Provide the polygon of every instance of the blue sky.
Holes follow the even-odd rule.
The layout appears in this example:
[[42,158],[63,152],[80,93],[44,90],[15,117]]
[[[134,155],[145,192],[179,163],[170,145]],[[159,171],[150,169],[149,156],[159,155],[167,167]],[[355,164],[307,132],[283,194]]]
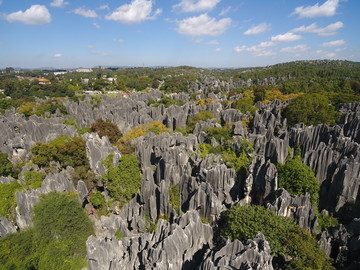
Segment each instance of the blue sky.
[[9,67],[37,68],[42,67],[72,68],[77,67],[112,66],[168,66],[187,65],[199,67],[238,67],[261,66],[297,60],[316,59],[342,59],[360,62],[360,0],[191,0],[0,0],[0,68]]

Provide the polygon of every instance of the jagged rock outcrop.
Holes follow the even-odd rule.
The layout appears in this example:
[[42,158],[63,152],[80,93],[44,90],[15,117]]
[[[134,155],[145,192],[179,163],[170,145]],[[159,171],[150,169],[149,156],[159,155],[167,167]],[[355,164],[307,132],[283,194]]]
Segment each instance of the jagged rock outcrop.
[[315,233],[317,228],[317,218],[313,207],[310,200],[310,194],[306,193],[305,195],[301,195],[297,196],[291,195],[284,189],[279,189],[272,194],[273,198],[268,202],[266,207],[273,210],[280,216],[289,217],[295,220],[300,227],[311,232],[311,233]]
[[198,270],[234,269],[243,269],[266,270],[273,270],[271,251],[270,247],[263,234],[258,233],[253,240],[250,239],[243,243],[238,240],[232,241],[228,240],[208,251]]
[[251,192],[252,202],[255,203],[262,204],[267,197],[276,190],[278,185],[277,180],[277,175],[278,175],[276,166],[268,160],[265,159],[264,156],[258,156],[253,162],[252,177],[252,181]]
[[121,155],[117,148],[112,146],[110,142],[106,136],[100,138],[97,133],[87,133],[83,135],[83,137],[86,143],[86,150],[91,169],[97,174],[104,174],[106,171],[106,169],[102,163],[102,162],[110,153],[114,153],[114,161],[115,165],[121,156]]
[[37,141],[44,142],[48,142],[61,135],[66,135],[70,137],[75,136],[77,132],[75,127],[62,124],[64,119],[63,117],[53,118],[44,118],[36,116],[31,116],[27,120],[23,115],[13,114],[12,115],[0,116],[0,128],[1,132],[0,141],[0,151],[9,154],[11,160],[15,161],[18,160],[24,160],[29,150]]
[[196,211],[189,211],[171,225],[165,220],[159,219],[155,233],[146,233],[125,237],[118,241],[115,237],[110,238],[106,238],[90,236],[86,243],[88,252],[89,270],[116,269],[193,269],[197,264],[198,255],[201,259],[201,254],[212,245],[212,230],[211,226],[201,223],[199,215]]
[[360,184],[358,180],[360,176],[360,146],[349,138],[344,136],[341,126],[330,127],[323,125],[316,126],[305,127],[299,126],[290,130],[290,147],[300,146],[302,151],[302,156],[305,163],[313,169],[317,178],[322,185],[320,195],[320,209],[325,209],[340,216],[346,205],[353,204],[359,200],[358,192]]
[[44,180],[41,187],[37,189],[32,189],[25,191],[16,191],[16,224],[20,229],[24,229],[32,225],[32,208],[35,204],[39,202],[39,196],[53,191],[61,192],[70,191],[75,191],[74,185],[71,180],[72,178],[73,168],[69,167],[67,169],[55,174],[48,174]]
[[0,217],[0,238],[5,236],[7,234],[11,233],[15,233],[17,231],[15,226],[6,218],[2,217]]

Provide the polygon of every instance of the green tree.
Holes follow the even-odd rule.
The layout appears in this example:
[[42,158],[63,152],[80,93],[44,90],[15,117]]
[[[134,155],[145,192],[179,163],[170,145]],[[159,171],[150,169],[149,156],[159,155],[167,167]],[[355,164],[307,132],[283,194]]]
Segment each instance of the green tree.
[[138,161],[135,155],[131,154],[124,154],[121,158],[117,167],[113,166],[110,161],[112,158],[112,154],[103,162],[108,170],[106,174],[102,176],[103,181],[104,181],[109,192],[110,196],[119,202],[121,206],[130,201],[134,194],[138,193],[141,186],[141,177],[139,165]]
[[93,232],[93,226],[87,215],[74,195],[67,194],[63,194],[52,192],[42,197],[39,203],[34,206],[33,228],[9,235],[0,240],[0,258],[2,269],[27,269],[54,270],[81,269],[86,267],[86,247],[85,243],[87,239]]
[[112,144],[116,143],[118,139],[122,136],[122,134],[117,125],[115,124],[111,121],[107,119],[105,120],[101,119],[97,119],[91,126],[91,130],[92,132],[96,132],[98,133],[100,137],[105,136],[107,136]]
[[225,214],[219,228],[221,236],[232,240],[237,239],[243,241],[254,238],[258,232],[262,232],[270,245],[272,253],[276,258],[283,258],[287,256],[288,260],[280,260],[285,262],[279,267],[282,269],[294,269],[298,270],[309,269],[316,270],[333,269],[329,263],[328,259],[324,253],[318,246],[314,238],[306,231],[298,227],[290,218],[278,216],[272,211],[261,206],[235,206],[228,210]]
[[323,94],[304,94],[290,101],[290,104],[285,108],[283,112],[283,116],[287,118],[289,125],[292,126],[298,123],[302,122],[307,125],[326,124],[330,125],[334,125],[338,121],[339,117],[339,113],[337,113],[334,106],[330,105],[327,97]]
[[89,164],[86,153],[86,144],[82,137],[75,137],[71,138],[66,136],[61,136],[48,143],[43,143],[37,142],[31,149],[32,155],[32,161],[41,167],[48,167],[52,161],[59,162],[62,167],[65,168],[69,166],[75,167],[84,166],[89,169]]
[[279,186],[286,189],[290,193],[294,195],[300,195],[309,192],[311,196],[311,201],[314,207],[317,207],[318,203],[320,185],[318,180],[317,180],[313,171],[305,164],[301,160],[301,156],[294,156],[296,157],[287,160],[285,164],[278,164],[278,178]]

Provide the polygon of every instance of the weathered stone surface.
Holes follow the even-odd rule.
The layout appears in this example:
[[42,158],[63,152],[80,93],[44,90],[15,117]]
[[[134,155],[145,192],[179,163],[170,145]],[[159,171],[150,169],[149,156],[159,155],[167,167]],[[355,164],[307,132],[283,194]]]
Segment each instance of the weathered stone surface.
[[1,217],[0,218],[0,238],[5,236],[7,234],[11,233],[15,233],[16,231],[16,226],[13,225],[7,218]]
[[243,243],[238,240],[232,242],[228,240],[215,247],[211,250],[209,250],[199,268],[199,270],[233,269],[241,269],[272,270],[272,256],[270,255],[271,251],[270,247],[263,234],[258,233],[253,240],[249,240]]
[[266,162],[264,156],[258,156],[254,161],[252,172],[252,182],[251,192],[252,202],[255,203],[262,204],[270,194],[276,190],[278,185],[277,180],[278,175],[276,166],[268,160]]
[[37,141],[44,142],[48,142],[61,135],[74,136],[77,134],[76,128],[73,126],[69,126],[62,124],[64,119],[62,117],[54,118],[43,118],[36,116],[31,116],[28,120],[22,115],[14,114],[12,115],[0,116],[0,128],[1,132],[0,141],[0,151],[9,154],[10,159],[14,161],[24,159],[28,153],[28,151]]
[[53,191],[62,192],[71,191],[75,191],[74,185],[71,180],[72,178],[73,168],[69,167],[67,169],[55,174],[48,174],[44,180],[41,187],[37,189],[31,189],[27,191],[16,191],[16,224],[20,229],[24,229],[32,225],[32,212],[31,210],[34,205],[39,202],[39,196]]
[[[196,211],[189,211],[171,225],[164,220],[159,220],[156,231],[152,234],[146,233],[125,237],[119,241],[113,237],[111,239],[107,238],[90,236],[87,241],[88,262],[89,270],[96,269],[194,269],[191,267],[196,266],[195,260],[198,254],[204,251],[205,248],[211,247],[212,239],[212,228],[208,225],[201,223],[199,215]],[[105,224],[105,219],[103,219],[101,224]],[[114,230],[112,226],[107,228]],[[111,224],[115,223],[112,220]]]
[[106,168],[102,165],[102,160],[106,158],[110,153],[114,153],[114,164],[121,156],[121,155],[117,148],[112,146],[110,142],[106,136],[100,138],[97,133],[87,133],[83,135],[83,137],[86,143],[86,150],[90,165],[91,169],[97,174],[102,174],[106,173]]
[[316,231],[317,223],[317,217],[315,216],[315,212],[311,204],[310,198],[310,194],[306,193],[305,195],[295,196],[291,195],[284,189],[278,189],[274,194],[274,199],[267,204],[267,208],[274,210],[279,216],[283,216],[292,218],[297,222],[300,227],[313,233],[317,232]]

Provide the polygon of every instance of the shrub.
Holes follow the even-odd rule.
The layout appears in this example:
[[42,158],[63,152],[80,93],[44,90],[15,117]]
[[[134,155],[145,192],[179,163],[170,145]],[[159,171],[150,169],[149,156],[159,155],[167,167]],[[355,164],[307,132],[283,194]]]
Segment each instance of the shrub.
[[101,192],[97,191],[90,195],[90,201],[94,208],[97,209],[98,209],[104,206],[105,204],[105,199]]
[[0,152],[0,176],[8,176],[13,173],[13,168],[11,163],[8,159],[8,154]]
[[294,195],[300,195],[309,192],[311,196],[311,201],[314,207],[317,207],[319,195],[318,195],[320,187],[319,183],[315,176],[313,171],[305,164],[301,160],[300,156],[296,156],[293,158],[287,160],[285,164],[278,164],[278,178],[279,186],[286,189],[290,193]]
[[231,128],[227,127],[214,127],[210,128],[206,128],[204,131],[208,134],[206,137],[206,142],[209,143],[210,143],[212,138],[216,139],[217,142],[221,142],[222,138],[224,141],[228,141],[232,140],[232,138],[233,132]]
[[252,105],[254,105],[255,98],[253,92],[249,90],[248,90],[243,93],[243,97],[235,101],[232,106],[236,109],[241,111],[243,113],[249,112],[252,114],[258,109]]
[[181,207],[181,200],[179,188],[179,185],[174,185],[169,187],[169,203],[176,212],[180,212],[179,211]]
[[70,118],[66,118],[68,119],[64,119],[63,124],[76,127],[77,129],[78,127],[77,123],[74,119]]
[[37,142],[31,149],[32,155],[33,153],[32,161],[36,164],[41,167],[48,167],[53,160],[60,163],[61,167],[65,168],[69,166],[75,167],[82,166],[89,168],[89,164],[86,153],[86,144],[82,137],[76,137],[70,138],[66,136],[61,136],[48,143],[43,143]]
[[181,100],[177,99],[173,99],[169,97],[165,96],[160,99],[161,100],[156,101],[152,99],[151,98],[148,102],[148,105],[153,105],[151,106],[157,107],[161,104],[162,104],[167,108],[171,106],[172,105],[181,106],[185,104],[186,103]]
[[242,142],[240,144],[240,149],[236,151],[233,148],[230,144],[230,142],[226,142],[224,145],[220,145],[213,148],[210,144],[205,143],[197,145],[200,152],[200,157],[204,158],[208,154],[212,153],[213,154],[221,155],[223,159],[229,167],[234,168],[237,173],[239,181],[243,179],[248,175],[248,168],[251,162],[252,158],[249,154],[254,151],[252,144],[243,138]]
[[254,238],[258,232],[262,232],[269,243],[273,255],[278,258],[286,257],[291,259],[279,267],[285,269],[332,269],[323,251],[318,247],[314,238],[306,231],[298,227],[290,218],[278,216],[272,211],[260,206],[235,206],[226,212],[220,225],[220,235],[231,240],[238,239],[242,241]]
[[207,121],[205,120],[216,118],[212,112],[210,111],[204,110],[188,118],[187,123],[187,130],[188,132],[192,132],[194,129],[196,124],[201,121]]
[[135,155],[131,154],[124,154],[121,158],[117,167],[105,163],[105,167],[107,165],[108,170],[106,174],[102,176],[102,178],[109,192],[110,196],[119,202],[121,206],[130,201],[134,194],[138,193],[141,186],[141,177],[139,165],[138,161]]
[[115,231],[115,236],[118,241],[120,241],[122,238],[122,234],[120,229],[117,229],[116,233]]
[[307,125],[326,124],[330,125],[334,125],[339,119],[339,113],[336,112],[334,106],[329,104],[329,101],[325,94],[304,94],[290,101],[290,104],[285,108],[283,112],[283,116],[287,118],[289,125],[292,126],[296,124],[301,122]]
[[318,227],[320,231],[322,231],[326,230],[330,227],[336,226],[340,224],[339,223],[338,219],[329,215],[321,214],[319,214],[318,217]]
[[67,111],[65,107],[59,100],[55,99],[50,99],[45,101],[39,102],[24,102],[21,106],[17,111],[18,112],[16,113],[23,114],[27,117],[34,115],[46,117],[48,117],[53,114],[55,114],[58,109],[61,114],[66,115]]
[[33,228],[13,234],[8,235],[0,240],[0,260],[4,269],[37,269],[41,270],[74,269],[83,269],[86,265],[86,248],[85,243],[89,235],[93,234],[93,226],[75,196],[52,192],[42,197],[39,203],[34,206]]
[[128,154],[132,154],[134,153],[134,149],[131,145],[132,140],[141,136],[144,136],[150,132],[152,132],[157,135],[158,135],[165,132],[170,132],[170,130],[163,124],[158,121],[154,121],[149,123],[141,125],[140,125],[130,130],[123,135],[118,141],[116,145],[122,153]]
[[24,173],[24,177],[26,185],[26,187],[29,187],[35,189],[41,187],[42,183],[45,178],[46,175],[42,173],[34,171],[29,171]]
[[4,238],[0,238],[0,253],[1,269],[38,269],[37,267],[38,255],[35,250],[33,239],[34,230],[35,229],[31,228],[26,230],[11,234],[6,235]]
[[16,200],[15,193],[18,190],[22,187],[17,181],[13,181],[13,182],[6,184],[0,184],[0,216],[8,217],[8,218],[12,219],[14,213]]
[[93,132],[97,132],[100,137],[105,136],[107,136],[112,144],[114,144],[122,135],[121,131],[119,130],[118,126],[111,121],[107,119],[105,120],[101,119],[97,119],[91,126],[91,131]]

